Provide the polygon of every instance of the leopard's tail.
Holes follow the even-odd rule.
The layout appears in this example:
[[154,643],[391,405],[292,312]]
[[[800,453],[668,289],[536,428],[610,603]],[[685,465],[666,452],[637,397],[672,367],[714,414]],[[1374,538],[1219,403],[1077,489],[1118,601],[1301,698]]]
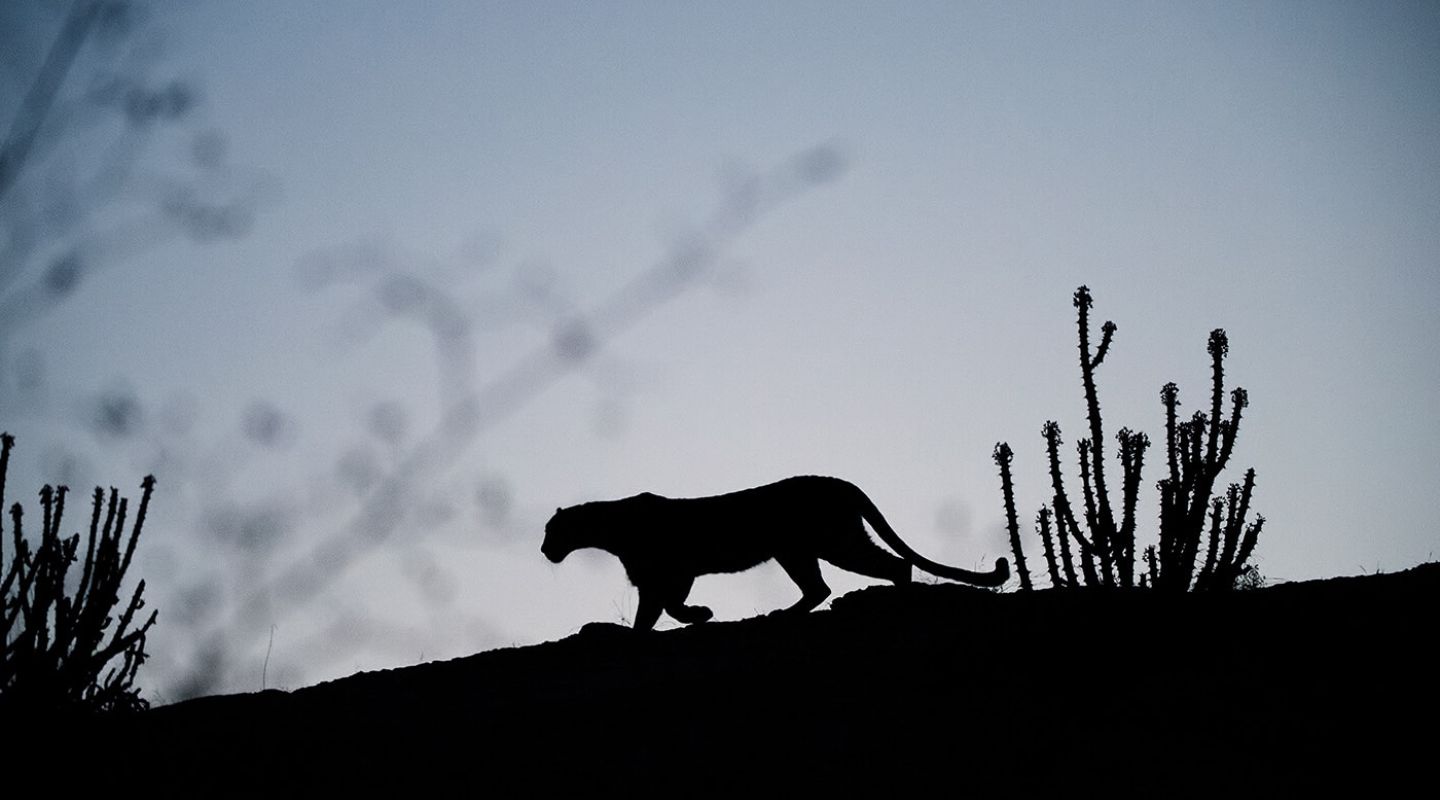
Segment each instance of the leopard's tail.
[[888,523],[873,502],[858,487],[854,487],[859,499],[861,515],[870,525],[882,541],[913,565],[936,576],[981,587],[999,587],[1009,579],[1010,573],[1008,560],[1002,557],[997,559],[995,568],[989,572],[976,572],[938,563],[922,556],[906,544]]

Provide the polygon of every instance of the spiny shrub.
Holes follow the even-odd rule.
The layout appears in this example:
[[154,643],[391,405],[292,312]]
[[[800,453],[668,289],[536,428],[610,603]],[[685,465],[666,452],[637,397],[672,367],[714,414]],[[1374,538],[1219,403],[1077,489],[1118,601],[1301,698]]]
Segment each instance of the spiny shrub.
[[[1212,363],[1211,407],[1181,422],[1176,384],[1168,382],[1160,392],[1166,416],[1167,475],[1156,483],[1160,494],[1159,542],[1143,550],[1145,569],[1137,578],[1140,585],[1166,591],[1227,590],[1256,584],[1258,572],[1247,564],[1265,521],[1262,515],[1247,523],[1255,480],[1254,469],[1247,470],[1242,480],[1217,493],[1217,482],[1229,461],[1248,400],[1246,390],[1237,387],[1229,393],[1230,411],[1224,415],[1224,359],[1228,353],[1228,339],[1223,328],[1210,333],[1208,348]],[[1061,467],[1062,435],[1057,421],[1047,421],[1041,430],[1046,443],[1052,498],[1036,518],[1052,587],[1136,585],[1136,509],[1149,437],[1124,427],[1117,434],[1120,481],[1118,515],[1107,479],[1103,443],[1105,438],[1095,378],[1118,328],[1112,321],[1103,323],[1099,345],[1092,349],[1089,314],[1094,301],[1086,285],[1075,291],[1081,376],[1090,434],[1077,442],[1081,490],[1079,514],[1069,496]],[[1010,538],[1023,588],[1031,586],[1022,551],[1014,502],[1010,447],[1004,442],[997,444],[993,455],[1000,472]]]
[[[0,531],[0,564],[6,564],[0,586],[0,710],[34,713],[61,710],[137,710],[149,707],[134,684],[136,672],[145,659],[145,636],[156,620],[156,612],[135,626],[136,615],[143,607],[144,580],[139,582],[117,618],[122,585],[143,526],[155,481],[148,475],[142,483],[143,494],[128,538],[124,532],[130,503],[115,490],[95,489],[89,530],[78,580],[69,570],[80,558],[80,533],[62,539],[60,535],[68,488],[45,486],[40,491],[42,514],[38,544],[32,548],[23,531],[23,512],[19,502],[10,508],[12,548],[6,561],[3,527]],[[5,477],[14,440],[9,434],[0,434],[0,507],[4,500]]]

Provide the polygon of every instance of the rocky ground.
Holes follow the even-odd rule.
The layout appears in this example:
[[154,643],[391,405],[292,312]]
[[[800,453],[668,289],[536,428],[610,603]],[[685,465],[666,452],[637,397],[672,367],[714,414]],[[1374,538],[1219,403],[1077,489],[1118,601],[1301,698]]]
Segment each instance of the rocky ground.
[[55,741],[77,742],[70,781],[107,781],[124,774],[157,793],[292,794],[363,789],[523,793],[640,791],[680,795],[817,790],[1047,792],[1072,788],[1084,794],[1207,795],[1287,794],[1359,781],[1373,788],[1428,779],[1437,751],[1436,609],[1440,607],[1440,563],[1399,573],[1288,584],[1232,594],[1161,597],[1139,591],[995,593],[946,584],[871,588],[837,599],[827,611],[644,633],[598,623],[565,640],[346,678],[294,691],[200,698],[124,719],[53,721],[55,739],[27,738],[30,747],[52,752]]

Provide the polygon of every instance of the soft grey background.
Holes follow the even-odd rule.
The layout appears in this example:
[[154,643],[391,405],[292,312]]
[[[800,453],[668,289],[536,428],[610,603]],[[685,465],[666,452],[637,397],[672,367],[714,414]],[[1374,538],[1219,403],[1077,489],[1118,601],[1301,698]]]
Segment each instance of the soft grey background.
[[[1256,508],[1268,518],[1257,560],[1271,581],[1404,568],[1434,557],[1440,276],[1440,11],[1430,3],[631,3],[153,2],[85,42],[20,183],[0,203],[7,249],[0,292],[0,426],[18,436],[8,495],[38,514],[33,492],[44,481],[137,488],[147,470],[160,481],[136,570],[160,615],[142,680],[151,699],[305,684],[345,674],[565,636],[589,620],[626,620],[636,601],[616,562],[602,554],[551,566],[537,552],[544,522],[556,506],[647,491],[679,496],[719,493],[802,473],[836,474],[860,484],[920,552],[970,568],[1008,554],[992,445],[1011,442],[1025,528],[1047,493],[1041,423],[1059,419],[1069,449],[1084,425],[1070,294],[1084,282],[1120,331],[1100,375],[1107,425],[1163,434],[1159,386],[1176,380],[1186,410],[1206,405],[1210,329],[1230,332],[1229,379],[1252,395],[1230,476],[1258,469]],[[69,6],[15,1],[0,9],[0,126],[9,124]],[[777,568],[700,581],[694,595],[731,619],[789,604],[797,593]],[[185,86],[189,102],[175,119],[129,120],[96,88],[116,74],[145,91]],[[1153,482],[1164,451],[1152,448],[1141,544],[1153,541]],[[867,582],[831,572],[837,590]]]

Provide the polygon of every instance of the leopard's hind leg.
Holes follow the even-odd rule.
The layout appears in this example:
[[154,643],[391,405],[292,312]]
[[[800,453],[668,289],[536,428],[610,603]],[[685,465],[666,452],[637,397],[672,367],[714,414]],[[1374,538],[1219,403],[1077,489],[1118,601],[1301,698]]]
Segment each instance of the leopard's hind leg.
[[801,613],[813,610],[830,596],[831,590],[825,582],[821,574],[817,558],[811,554],[792,554],[776,555],[776,560],[802,591],[802,598],[784,611]]
[[841,569],[870,577],[891,581],[897,585],[910,583],[912,570],[908,562],[892,554],[873,542],[862,526],[858,525],[845,536],[834,539],[827,543],[820,554],[821,558]]

